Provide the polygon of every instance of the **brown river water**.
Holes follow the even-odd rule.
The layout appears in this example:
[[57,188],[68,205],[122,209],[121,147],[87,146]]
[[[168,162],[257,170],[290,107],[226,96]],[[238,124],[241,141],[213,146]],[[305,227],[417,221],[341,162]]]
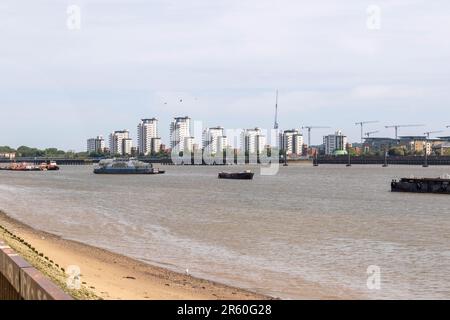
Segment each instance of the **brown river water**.
[[[327,297],[330,293],[346,292],[357,298],[402,298],[425,298],[450,299],[450,195],[390,193],[390,179],[411,175],[437,177],[450,172],[450,167],[364,166],[347,167],[335,165],[290,165],[273,176],[260,176],[256,167],[254,181],[218,180],[217,175],[221,167],[164,166],[166,175],[132,176],[93,175],[91,166],[65,166],[58,172],[16,172],[0,171],[0,210],[36,228],[126,255],[179,272],[189,271],[192,275],[287,299]],[[377,266],[380,271],[380,287],[368,289],[368,266]],[[232,167],[236,171],[244,168]]]

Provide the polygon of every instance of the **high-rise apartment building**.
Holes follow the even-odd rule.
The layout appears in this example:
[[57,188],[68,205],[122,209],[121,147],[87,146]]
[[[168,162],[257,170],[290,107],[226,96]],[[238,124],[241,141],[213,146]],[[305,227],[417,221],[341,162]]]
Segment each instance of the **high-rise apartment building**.
[[138,151],[140,154],[147,155],[151,154],[155,150],[159,150],[160,146],[155,145],[161,141],[158,134],[158,121],[155,117],[150,119],[142,119],[137,128],[138,136]]
[[105,151],[105,141],[103,137],[102,136],[98,136],[95,138],[91,138],[87,140],[87,152],[90,153],[101,153]]
[[110,153],[113,155],[117,154],[124,155],[130,155],[131,153],[132,143],[132,139],[130,138],[129,131],[127,130],[122,130],[118,131],[115,131],[109,135],[109,141]]
[[151,153],[154,154],[155,154],[161,151],[162,147],[162,143],[161,138],[156,137],[151,139]]
[[335,134],[329,135],[323,137],[323,141],[325,153],[327,155],[332,155],[335,151],[340,150],[346,150],[347,140],[347,136],[343,135],[341,131],[336,131]]
[[208,128],[203,131],[203,139],[202,143],[203,143],[204,152],[208,154],[208,155],[220,153],[227,147],[227,139],[224,133],[224,128],[220,127],[211,127],[213,128]]
[[286,151],[286,154],[289,155],[295,154],[296,155],[301,155],[303,151],[302,149],[303,143],[303,135],[296,129],[292,129],[290,130],[286,130],[282,133],[280,135],[280,145],[282,150]]
[[241,143],[241,150],[246,153],[252,154],[260,152],[263,150],[266,143],[266,141],[265,137],[262,133],[260,128],[254,128],[252,129],[246,129],[241,132],[240,145]]
[[[185,144],[186,138],[193,138],[191,118],[187,117],[175,117],[173,122],[171,122],[170,127],[170,143],[171,149],[180,152],[185,151]],[[189,142],[192,139],[188,139]],[[192,146],[187,146],[190,147]]]

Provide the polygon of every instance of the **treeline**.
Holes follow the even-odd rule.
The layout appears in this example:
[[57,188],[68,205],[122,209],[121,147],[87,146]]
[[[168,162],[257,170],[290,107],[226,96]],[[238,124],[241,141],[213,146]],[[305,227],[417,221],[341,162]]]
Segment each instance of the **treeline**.
[[85,152],[79,152],[79,153],[72,151],[68,151],[60,150],[56,148],[49,148],[43,149],[33,148],[26,146],[21,146],[16,149],[14,149],[8,146],[0,146],[0,153],[14,153],[18,157],[33,157],[66,158],[70,159],[77,158],[85,158],[89,155]]
[[[388,153],[392,156],[424,156],[424,151],[410,151],[403,147],[392,147],[394,148],[390,148]],[[446,156],[450,156],[450,150],[448,149],[443,151],[443,154],[436,154],[439,155]],[[436,155],[433,151],[432,154],[432,155]]]

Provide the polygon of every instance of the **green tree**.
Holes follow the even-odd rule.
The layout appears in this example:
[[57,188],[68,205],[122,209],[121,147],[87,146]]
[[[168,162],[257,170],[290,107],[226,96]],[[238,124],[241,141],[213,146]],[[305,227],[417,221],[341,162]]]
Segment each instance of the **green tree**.
[[14,153],[17,151],[8,146],[0,146],[0,153]]
[[351,156],[356,156],[360,155],[356,152],[356,149],[352,147],[353,148],[348,148],[347,151]]
[[45,152],[36,148],[32,148],[25,146],[20,146],[17,150],[17,154],[22,157],[41,157],[45,155]]
[[392,147],[394,148],[390,148],[388,152],[390,154],[388,155],[395,156],[405,156],[405,149],[401,147]]
[[46,157],[63,157],[65,155],[65,151],[61,150],[59,150],[56,148],[48,148],[44,150],[44,152]]

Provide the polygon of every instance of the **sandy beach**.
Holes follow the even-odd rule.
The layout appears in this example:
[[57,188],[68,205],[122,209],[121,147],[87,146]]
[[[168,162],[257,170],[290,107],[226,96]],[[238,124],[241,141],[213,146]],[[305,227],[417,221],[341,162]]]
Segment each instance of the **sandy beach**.
[[[251,299],[271,299],[269,297],[209,281],[195,278],[187,274],[179,274],[160,267],[149,265],[133,259],[74,241],[66,240],[54,235],[37,230],[10,217],[6,213],[0,212],[0,239],[4,240],[27,260],[77,299],[147,299],[156,300],[177,299],[196,300],[227,299],[234,300]],[[65,287],[65,268],[71,265],[79,266],[81,272],[82,290],[70,290]]]

